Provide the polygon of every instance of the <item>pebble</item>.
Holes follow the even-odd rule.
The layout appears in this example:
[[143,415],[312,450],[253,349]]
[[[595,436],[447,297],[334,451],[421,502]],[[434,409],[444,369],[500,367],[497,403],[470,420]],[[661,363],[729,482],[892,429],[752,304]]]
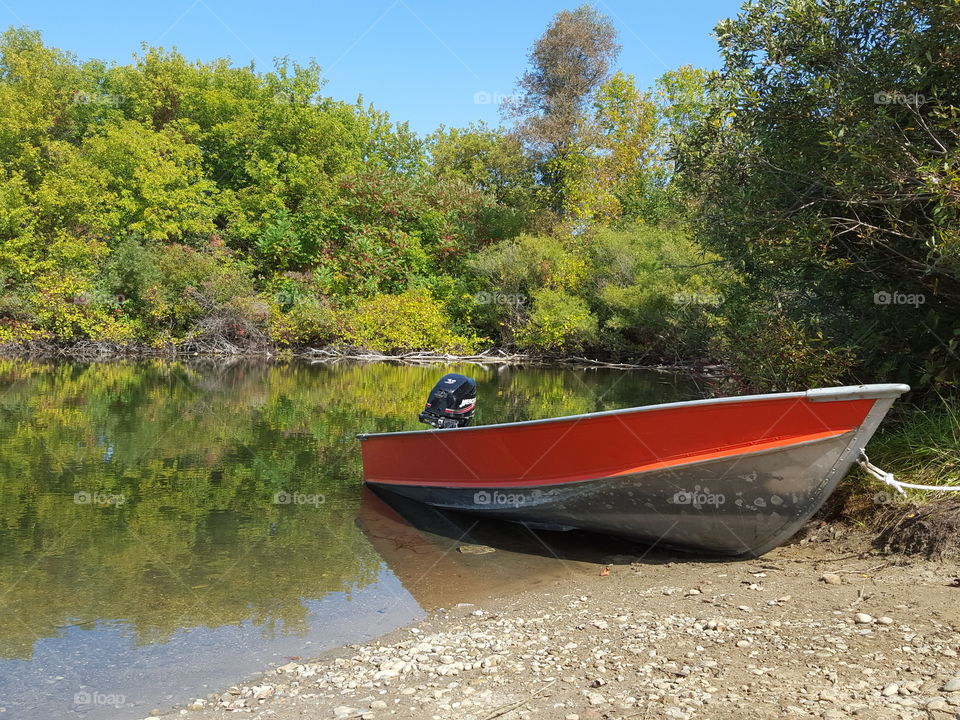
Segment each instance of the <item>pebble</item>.
[[[475,717],[557,683],[537,697],[537,704],[514,710],[519,720],[599,720],[603,717],[629,717],[634,710],[651,707],[662,720],[706,720],[711,717],[741,717],[778,691],[792,704],[779,707],[783,718],[834,720],[919,720],[927,714],[951,720],[960,709],[960,677],[944,658],[955,654],[955,628],[946,617],[930,616],[926,601],[919,601],[908,621],[905,607],[889,605],[898,620],[836,606],[826,597],[812,603],[806,592],[818,576],[814,573],[801,577],[807,588],[794,582],[779,584],[781,576],[770,572],[765,582],[769,595],[746,594],[747,584],[718,572],[713,580],[663,576],[634,591],[652,602],[635,602],[632,596],[586,595],[543,592],[536,605],[482,610],[468,603],[454,603],[396,640],[351,645],[342,657],[320,661],[288,662],[260,680],[270,685],[244,685],[194,703],[205,710],[218,704],[223,711],[255,712],[259,703],[275,703],[292,709],[302,702],[316,702],[318,711],[305,716],[335,720],[398,717],[448,719]],[[741,685],[727,685],[719,680],[735,662],[742,670]],[[819,577],[825,584],[842,584],[839,573],[827,573]],[[672,602],[660,595],[695,596],[700,598]],[[733,604],[753,596],[757,606]]]
[[598,693],[590,692],[586,692],[585,694],[590,704],[591,705],[595,706],[603,704],[605,700],[604,696]]

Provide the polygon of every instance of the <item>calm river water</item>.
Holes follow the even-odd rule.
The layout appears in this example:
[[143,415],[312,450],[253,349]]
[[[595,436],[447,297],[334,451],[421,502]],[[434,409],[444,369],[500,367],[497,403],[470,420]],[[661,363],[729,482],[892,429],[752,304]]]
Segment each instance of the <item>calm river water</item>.
[[[486,522],[460,537],[473,523],[416,508],[390,508],[362,488],[357,433],[424,428],[415,421],[430,388],[443,372],[462,372],[478,379],[478,424],[548,417],[692,398],[703,394],[690,378],[652,372],[530,367],[222,362],[37,363],[0,359],[0,719],[137,718],[212,693],[268,667],[373,637],[421,617],[426,609],[540,581],[590,552],[616,552],[616,541],[550,539],[556,553],[519,526]],[[495,555],[475,556],[447,551],[462,542],[485,542],[499,547]]]

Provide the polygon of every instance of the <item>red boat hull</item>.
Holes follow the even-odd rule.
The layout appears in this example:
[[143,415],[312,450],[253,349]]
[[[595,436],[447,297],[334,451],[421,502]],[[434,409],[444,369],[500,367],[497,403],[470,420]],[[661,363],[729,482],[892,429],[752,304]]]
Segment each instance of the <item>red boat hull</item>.
[[879,385],[668,404],[556,419],[451,430],[420,431],[361,436],[365,480],[373,486],[438,506],[547,526],[584,528],[682,548],[734,555],[759,554],[787,539],[823,502],[852,463],[896,397],[908,388],[901,385]]

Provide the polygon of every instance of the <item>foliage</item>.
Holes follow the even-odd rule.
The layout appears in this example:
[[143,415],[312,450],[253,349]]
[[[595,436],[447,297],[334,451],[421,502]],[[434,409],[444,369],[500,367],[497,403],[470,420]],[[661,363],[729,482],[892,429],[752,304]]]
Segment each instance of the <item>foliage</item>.
[[563,218],[589,218],[593,216],[592,192],[597,186],[592,181],[592,151],[596,144],[596,127],[588,108],[597,88],[607,79],[611,65],[619,51],[615,31],[610,20],[586,4],[573,11],[561,11],[535,44],[529,55],[530,66],[519,81],[520,96],[507,106],[508,114],[517,120],[517,132],[536,161],[543,183],[543,193],[548,207]]
[[[590,339],[594,348],[619,356],[647,356],[653,359],[703,357],[712,351],[711,340],[727,288],[737,280],[716,254],[704,254],[680,229],[657,229],[641,224],[616,229],[603,229],[588,237],[524,236],[490,246],[471,260],[470,268],[487,283],[483,295],[489,309],[482,327],[508,341],[536,350],[563,347],[563,342],[548,342],[551,316],[567,310],[580,317],[585,307],[591,319],[572,323],[581,330],[569,347],[584,347]],[[560,293],[544,295],[543,310],[537,311],[536,295],[544,289]],[[531,336],[531,319],[536,314],[538,331]]]
[[532,224],[536,224],[542,211],[538,205],[535,166],[518,136],[499,129],[492,129],[481,123],[461,129],[441,127],[428,138],[432,170],[438,177],[457,180],[467,184],[475,190],[492,195],[497,204],[487,208],[482,219],[488,238],[503,239],[517,235]]
[[452,322],[443,309],[428,293],[417,291],[408,291],[398,295],[381,295],[360,302],[355,308],[343,311],[341,321],[343,325],[342,336],[348,344],[384,353],[392,353],[416,350],[434,350],[465,353],[473,352],[475,343],[473,339],[456,334],[452,329]]
[[897,467],[896,477],[900,480],[915,484],[942,485],[957,485],[960,481],[960,403],[956,398],[938,397],[931,400],[925,407],[903,406],[896,408],[892,422],[884,424],[870,446],[870,457],[873,462],[884,468]]
[[[516,141],[491,132],[434,144],[440,161],[431,170],[425,140],[359,99],[354,105],[323,97],[319,67],[278,60],[270,73],[231,66],[227,61],[191,62],[175,51],[147,47],[132,65],[81,64],[65,53],[45,46],[37,32],[10,29],[0,37],[0,313],[0,340],[49,339],[53,340],[108,339],[160,343],[213,334],[286,344],[332,340],[328,296],[345,300],[403,292],[409,287],[452,287],[461,259],[492,241],[517,234],[536,216],[532,175]],[[308,274],[315,305],[278,309],[262,296],[289,272]],[[486,182],[473,161],[457,161],[489,150],[491,167]]]
[[520,327],[517,333],[517,343],[522,348],[543,352],[558,353],[578,352],[588,345],[596,342],[597,338],[598,323],[596,317],[591,313],[584,300],[557,289],[542,288],[535,291],[532,298],[533,308],[524,325]]
[[[759,0],[716,28],[725,67],[710,83],[710,109],[692,122],[679,148],[680,178],[697,205],[697,232],[710,247],[736,262],[767,298],[777,293],[780,306],[773,315],[783,315],[793,327],[812,318],[835,347],[854,341],[859,375],[866,378],[900,379],[943,386],[957,383],[960,312],[960,267],[957,248],[960,235],[960,128],[956,78],[958,73],[956,3],[862,0],[816,3],[799,0]],[[897,303],[897,297],[914,298],[914,302]]]
[[352,104],[324,96],[320,68],[280,59],[266,73],[220,60],[193,63],[175,51],[148,47],[129,65],[78,61],[24,28],[0,36],[0,341],[107,339],[139,343],[226,343],[247,348],[345,342],[380,349],[479,347],[491,341],[536,352],[576,351],[614,358],[724,362],[746,390],[897,379],[941,391],[957,385],[960,368],[960,176],[955,3],[900,0],[756,0],[716,28],[724,68],[713,73],[686,65],[666,72],[647,90],[614,64],[620,47],[611,20],[588,6],[558,13],[533,46],[516,100],[503,109],[513,127],[440,128],[425,139],[359,98]]

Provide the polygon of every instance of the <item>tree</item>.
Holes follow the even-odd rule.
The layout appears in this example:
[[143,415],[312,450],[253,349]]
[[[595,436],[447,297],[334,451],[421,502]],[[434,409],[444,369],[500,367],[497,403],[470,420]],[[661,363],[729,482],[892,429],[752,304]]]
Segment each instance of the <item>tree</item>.
[[[960,106],[956,79],[960,73],[960,34],[956,2],[900,0],[838,0],[828,3],[799,0],[759,0],[716,28],[725,67],[709,86],[713,96],[708,111],[688,124],[679,156],[683,184],[697,201],[699,233],[709,245],[738,263],[753,279],[753,294],[764,299],[768,314],[783,313],[837,345],[856,344],[867,377],[949,382],[958,378],[957,348],[960,344]],[[898,293],[917,302],[883,304]]]
[[611,20],[585,4],[574,11],[561,11],[535,44],[529,56],[530,67],[519,80],[520,97],[504,106],[508,116],[515,119],[517,132],[536,161],[546,193],[548,206],[561,217],[577,219],[591,215],[590,158],[595,155],[598,138],[597,129],[589,111],[594,93],[608,77],[611,65],[620,50]]
[[536,191],[535,169],[518,136],[498,128],[491,128],[481,123],[460,129],[441,127],[428,138],[432,172],[438,180],[453,180],[460,181],[493,198],[495,205],[487,214],[487,223],[490,238],[501,239],[514,236],[535,226],[539,215]]

